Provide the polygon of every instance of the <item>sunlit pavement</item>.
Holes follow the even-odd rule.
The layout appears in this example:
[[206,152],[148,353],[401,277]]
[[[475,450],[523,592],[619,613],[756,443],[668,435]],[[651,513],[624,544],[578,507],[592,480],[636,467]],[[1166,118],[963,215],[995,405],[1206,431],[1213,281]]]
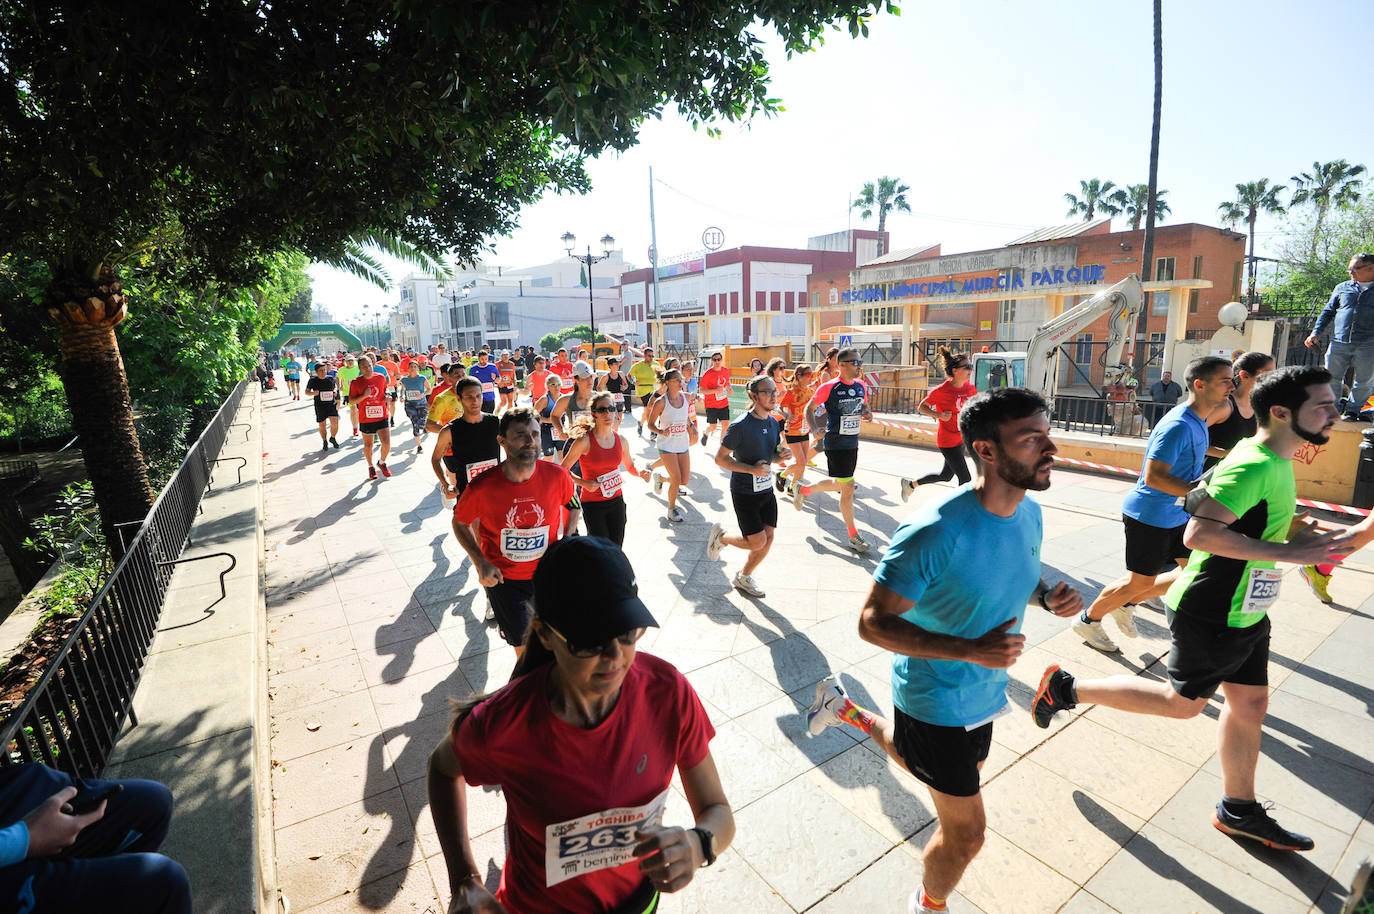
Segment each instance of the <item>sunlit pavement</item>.
[[[1335,605],[1320,604],[1291,567],[1273,621],[1272,696],[1258,776],[1260,798],[1276,801],[1279,821],[1316,838],[1316,851],[1293,855],[1239,844],[1213,829],[1209,815],[1222,790],[1215,748],[1217,703],[1191,722],[1152,719],[1089,706],[1039,731],[1026,713],[1035,683],[1050,662],[1086,674],[1127,672],[1158,679],[1168,642],[1162,614],[1142,609],[1139,639],[1116,637],[1123,652],[1109,657],[1087,647],[1057,617],[1027,609],[1028,650],[1012,670],[1014,714],[998,720],[984,778],[989,827],[984,848],[962,881],[950,911],[1013,914],[1124,912],[1336,912],[1359,859],[1374,852],[1374,689],[1368,658],[1374,650],[1374,561],[1366,551],[1347,561],[1330,586]],[[280,883],[293,911],[445,911],[448,881],[425,801],[425,759],[447,728],[450,700],[505,683],[515,656],[482,619],[485,601],[453,536],[425,453],[417,458],[408,423],[397,420],[391,479],[368,480],[357,437],[322,453],[309,401],[264,397],[266,567],[275,820]],[[668,525],[662,500],[636,479],[629,482],[627,547],[643,596],[661,624],[640,645],[687,672],[718,731],[711,747],[736,816],[739,835],[718,863],[660,906],[663,912],[902,912],[921,875],[921,850],[934,828],[926,789],[847,726],[809,739],[801,714],[821,677],[836,671],[855,701],[890,714],[889,655],[857,638],[856,615],[881,551],[902,516],[946,487],[919,490],[907,506],[897,496],[897,478],[938,467],[937,452],[864,441],[859,465],[859,525],[876,549],[865,557],[849,552],[834,496],[817,495],[800,515],[783,502],[775,547],[754,577],[768,596],[749,599],[729,587],[743,554],[728,548],[718,564],[703,555],[709,522],[734,529],[725,474],[696,446],[684,524]],[[1070,581],[1089,598],[1122,571],[1121,499],[1126,481],[1056,470],[1052,489],[1037,496],[1045,508],[1045,579]],[[498,791],[471,789],[469,827],[493,888],[503,859],[504,804]],[[690,825],[687,803],[675,788],[665,822]],[[651,452],[630,420],[623,429],[639,461]],[[994,575],[996,555],[969,555]]]

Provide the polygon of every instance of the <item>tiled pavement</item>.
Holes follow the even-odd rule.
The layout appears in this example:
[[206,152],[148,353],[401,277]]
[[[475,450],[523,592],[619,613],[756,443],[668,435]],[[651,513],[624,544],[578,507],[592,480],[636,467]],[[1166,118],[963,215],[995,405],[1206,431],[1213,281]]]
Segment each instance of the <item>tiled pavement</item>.
[[[1162,616],[1145,610],[1139,640],[1119,639],[1125,653],[1110,658],[1088,648],[1057,618],[1029,611],[1025,627],[1031,647],[1012,671],[1015,714],[998,721],[984,782],[990,826],[985,847],[961,883],[952,911],[991,914],[1138,912],[1335,912],[1358,860],[1374,851],[1374,689],[1368,658],[1374,648],[1374,560],[1361,553],[1336,575],[1333,607],[1319,604],[1290,569],[1274,620],[1273,693],[1258,777],[1262,797],[1277,801],[1283,821],[1317,838],[1317,850],[1300,856],[1241,846],[1213,830],[1208,815],[1221,787],[1215,749],[1216,706],[1194,721],[1163,721],[1092,707],[1038,731],[1025,712],[1038,674],[1052,661],[1077,671],[1158,676],[1167,641]],[[279,880],[294,912],[444,911],[448,890],[425,800],[425,760],[448,723],[448,699],[504,684],[515,657],[482,620],[483,602],[440,503],[427,462],[398,422],[394,478],[368,482],[357,441],[320,453],[309,404],[275,396],[264,403],[266,566],[274,794]],[[933,452],[865,441],[859,471],[860,527],[880,545],[869,557],[854,557],[841,543],[836,500],[822,495],[799,516],[784,505],[776,546],[756,576],[768,597],[749,600],[728,588],[740,554],[709,564],[702,549],[710,520],[732,527],[724,477],[697,448],[686,523],[669,528],[649,487],[630,481],[628,549],[645,599],[663,626],[640,644],[687,672],[719,732],[711,747],[737,818],[738,837],[716,866],[662,905],[663,912],[901,912],[921,873],[920,850],[932,831],[931,805],[924,788],[849,727],[807,738],[800,714],[820,677],[837,671],[855,700],[890,713],[887,655],[857,638],[854,618],[882,545],[909,508],[894,497],[897,477],[939,462]],[[1058,471],[1044,504],[1046,578],[1071,580],[1089,597],[1121,571],[1120,480]],[[471,790],[471,830],[493,886],[503,855],[503,801],[497,791]],[[666,821],[688,822],[686,802],[675,789]],[[996,556],[969,557],[996,573]],[[626,426],[637,455],[648,451]]]

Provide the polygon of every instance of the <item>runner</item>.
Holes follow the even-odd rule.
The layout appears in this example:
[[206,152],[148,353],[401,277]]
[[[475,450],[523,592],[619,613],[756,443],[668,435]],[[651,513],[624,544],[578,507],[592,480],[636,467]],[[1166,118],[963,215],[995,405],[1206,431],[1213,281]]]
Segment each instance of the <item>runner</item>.
[[539,418],[541,429],[541,450],[543,454],[559,464],[567,444],[567,437],[563,432],[561,422],[553,418],[553,412],[561,398],[562,382],[556,374],[551,374],[546,380],[546,395],[534,402],[532,407]]
[[[336,398],[337,380],[328,376],[326,364],[321,362],[315,365],[315,375],[307,381],[306,390],[313,399],[315,416],[322,442],[321,450],[328,450],[331,444],[336,450],[339,446],[337,440],[339,425],[339,416]],[[327,434],[326,429],[327,423],[329,427]]]
[[555,355],[555,361],[547,367],[564,382],[565,386],[569,386],[572,379],[573,365],[568,356],[568,352],[566,348],[559,348]]
[[1257,382],[1250,398],[1260,427],[1255,437],[1242,440],[1216,467],[1182,537],[1192,550],[1186,568],[1165,596],[1171,635],[1167,682],[1125,675],[1082,681],[1055,665],[1045,671],[1031,709],[1036,726],[1047,728],[1055,713],[1083,704],[1099,704],[1125,711],[1182,719],[1202,713],[1219,686],[1224,695],[1217,731],[1223,793],[1212,822],[1222,832],[1283,850],[1312,850],[1313,839],[1282,828],[1257,801],[1254,782],[1268,700],[1270,623],[1267,612],[1279,596],[1281,574],[1275,563],[1310,564],[1360,548],[1370,537],[1370,523],[1324,531],[1294,515],[1296,492],[1291,459],[1304,444],[1325,444],[1339,415],[1326,368],[1292,366],[1271,372]]
[[349,408],[349,416],[352,430],[351,436],[356,437],[359,433],[359,419],[357,403],[348,396],[351,383],[360,373],[355,359],[351,353],[344,357],[343,365],[338,370],[336,376],[339,391],[342,395],[343,401]]
[[1250,402],[1250,396],[1256,381],[1276,367],[1274,358],[1267,352],[1252,351],[1244,353],[1233,364],[1233,392],[1207,416],[1209,445],[1203,469],[1211,469],[1243,438],[1253,437],[1258,429],[1258,423]]
[[779,491],[783,491],[787,480],[802,484],[806,467],[810,459],[810,426],[808,417],[811,411],[808,406],[814,393],[814,371],[810,365],[802,364],[795,367],[791,383],[783,390],[778,402],[778,407],[784,418],[784,439],[793,456],[792,466],[779,471],[777,481]]
[[569,391],[560,398],[551,415],[552,419],[558,424],[564,436],[570,439],[574,429],[579,424],[589,428],[592,424],[591,399],[594,393],[595,374],[589,364],[580,360],[574,364],[573,382]]
[[526,374],[526,386],[529,392],[532,406],[542,399],[546,391],[547,380],[552,374],[547,368],[546,359],[542,356],[535,356],[532,367]]
[[496,364],[498,375],[498,392],[500,396],[499,409],[502,411],[516,407],[516,374],[517,364],[512,360],[510,350],[502,350],[499,360]]
[[442,369],[453,361],[451,356],[444,343],[439,343],[436,348],[435,352],[431,355],[430,360],[435,367],[442,372]]
[[[506,460],[471,479],[460,497],[453,516],[453,532],[477,571],[503,638],[522,654],[531,613],[528,604],[535,567],[551,542],[575,532],[581,512],[572,476],[564,468],[539,459],[539,428],[533,411],[519,406],[502,414],[498,426],[499,441],[506,453]],[[474,521],[481,536],[474,536]]]
[[387,396],[392,403],[388,420],[389,427],[394,427],[396,407],[394,405],[398,398],[398,391],[400,387],[400,380],[403,375],[397,353],[393,350],[381,350],[378,356],[379,361],[374,364],[374,368],[379,370],[386,376],[388,389]]
[[706,446],[712,432],[719,426],[723,434],[730,421],[730,407],[728,398],[731,386],[729,369],[723,365],[723,352],[715,351],[710,356],[711,367],[703,372],[699,380],[699,389],[703,397],[706,419],[705,429],[700,437],[702,445]]
[[583,488],[580,494],[584,520],[588,534],[610,540],[618,546],[623,545],[627,517],[623,491],[622,468],[648,482],[651,478],[648,469],[637,471],[627,443],[616,430],[617,407],[614,393],[603,391],[593,394],[590,407],[595,424],[590,427],[580,424],[573,428],[561,465],[572,472],[574,481]]
[[917,407],[919,412],[937,420],[936,444],[944,458],[944,466],[940,472],[927,474],[917,479],[901,478],[900,493],[902,501],[906,502],[918,486],[947,481],[957,477],[960,486],[969,483],[971,478],[965,459],[963,439],[959,431],[959,412],[965,403],[978,392],[971,382],[972,360],[964,353],[952,351],[942,344],[937,350],[947,379],[928,392]]
[[690,477],[690,446],[694,441],[697,431],[689,424],[687,397],[683,390],[683,382],[680,370],[675,369],[664,372],[665,395],[651,403],[645,421],[657,441],[657,446],[668,474],[666,479],[656,472],[652,476],[655,494],[660,494],[665,480],[669,485],[666,519],[672,523],[680,523],[686,519],[676,505],[679,495],[679,487],[684,486]]
[[618,430],[625,413],[629,408],[628,395],[633,383],[627,375],[620,370],[620,357],[612,356],[607,358],[608,370],[605,376],[599,382],[599,388],[610,393],[614,396],[616,408],[615,425]]
[[[979,470],[974,484],[937,494],[896,529],[858,619],[861,638],[892,652],[893,721],[854,705],[833,674],[820,682],[806,719],[812,736],[841,723],[858,728],[929,789],[939,824],[925,846],[922,885],[909,899],[907,911],[917,914],[947,911],[946,901],[983,844],[986,820],[979,775],[990,749],[994,719],[1009,713],[1007,672],[1026,646],[1020,628],[1027,604],[1034,603],[1061,617],[1073,616],[1082,605],[1081,596],[1061,581],[1050,589],[1041,578],[1042,511],[1028,492],[1048,489],[1055,447],[1051,439],[1047,402],[1037,394],[1022,388],[1002,388],[976,396],[964,408],[960,426]],[[970,556],[997,556],[996,575],[983,562],[970,561]]]
[[432,388],[429,379],[420,374],[421,364],[416,357],[409,361],[407,373],[400,381],[404,396],[404,406],[407,417],[411,421],[417,456],[423,452],[422,444],[428,417],[428,397]]
[[[818,387],[839,376],[838,355],[840,350],[836,347],[832,347],[827,351],[825,359],[818,370],[816,382]],[[812,450],[816,453],[823,451],[826,431],[825,417],[822,409],[817,409],[813,417],[814,436],[812,442]],[[807,464],[814,466],[814,462]]]
[[778,394],[776,383],[765,374],[751,379],[746,385],[752,408],[730,424],[724,434],[715,458],[716,465],[730,472],[730,494],[741,536],[727,536],[720,524],[711,524],[706,550],[709,561],[717,561],[726,545],[748,551],[744,566],[733,578],[732,586],[743,593],[760,598],[766,595],[751,576],[771,549],[777,524],[777,505],[772,482],[772,463],[786,463],[780,451],[781,427],[771,411]]
[[283,366],[284,376],[289,394],[293,400],[301,400],[300,378],[303,367],[293,354],[288,352],[286,361]]
[[653,393],[657,376],[653,347],[645,347],[642,351],[641,359],[632,365],[628,373],[635,386],[634,394],[640,400],[642,408],[640,419],[637,426],[637,434],[643,435],[644,426],[647,421],[649,400]]
[[[383,476],[390,477],[391,473],[386,463],[391,447],[388,410],[386,399],[387,384],[384,376],[374,371],[370,359],[361,356],[358,361],[360,375],[349,384],[349,397],[359,408],[363,446],[370,479],[376,479],[379,468]],[[373,439],[375,435],[380,439],[380,457],[375,467],[373,463]]]
[[824,441],[829,479],[812,485],[791,484],[795,510],[802,510],[805,497],[816,492],[835,491],[840,492],[840,507],[848,535],[850,548],[859,553],[867,552],[872,546],[858,531],[855,521],[853,502],[861,420],[872,418],[867,402],[867,387],[859,378],[862,362],[854,348],[844,348],[838,354],[839,376],[819,385],[811,401],[812,407],[824,407],[826,419],[826,429]]
[[499,370],[495,365],[490,363],[490,352],[484,348],[478,352],[477,363],[470,368],[468,372],[469,376],[476,378],[482,384],[483,398],[482,408],[484,412],[495,414],[497,401],[497,385],[500,375]]
[[1181,567],[1188,562],[1190,550],[1183,542],[1183,533],[1189,517],[1181,502],[1201,477],[1208,441],[1205,417],[1225,401],[1233,386],[1231,362],[1218,356],[1205,356],[1190,361],[1185,373],[1186,400],[1169,410],[1153,429],[1148,441],[1139,478],[1122,503],[1127,575],[1106,586],[1073,624],[1073,630],[1092,647],[1107,654],[1120,650],[1106,633],[1101,621],[1109,614],[1126,637],[1138,637],[1133,605],[1162,596],[1179,576]]
[[[620,550],[598,538],[580,537],[551,545],[533,580],[535,612],[528,649],[513,671],[510,683],[494,694],[460,702],[452,725],[429,759],[428,798],[452,893],[451,911],[534,914],[594,914],[657,911],[660,892],[679,892],[732,843],[735,822],[708,747],[715,731],[691,684],[669,662],[635,650],[635,643],[655,621],[639,597],[633,569]],[[507,804],[506,858],[495,897],[482,886],[486,875],[472,850],[467,821],[468,786],[500,784]],[[660,823],[676,770],[695,824],[687,829]],[[595,580],[596,588],[568,587],[570,581]]]

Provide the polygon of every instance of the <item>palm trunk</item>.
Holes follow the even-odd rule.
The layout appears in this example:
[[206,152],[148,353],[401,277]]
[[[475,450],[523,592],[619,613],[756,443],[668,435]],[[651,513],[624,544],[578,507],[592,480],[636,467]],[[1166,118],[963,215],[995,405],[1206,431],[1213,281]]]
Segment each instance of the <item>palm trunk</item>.
[[1318,203],[1316,210],[1316,221],[1314,226],[1311,250],[1311,260],[1315,261],[1316,259],[1321,230],[1326,212],[1326,207]]
[[1252,213],[1248,220],[1249,235],[1248,278],[1248,294],[1247,303],[1253,308],[1256,296],[1256,264],[1254,252],[1255,248],[1255,228],[1257,217],[1257,213]]
[[127,314],[120,283],[111,270],[104,268],[95,283],[69,277],[57,277],[51,290],[49,314],[60,329],[63,383],[74,428],[77,433],[109,550],[116,562],[124,552],[116,524],[141,521],[146,517],[154,501],[133,419],[129,390],[114,330]]
[[877,257],[882,257],[885,252],[884,239],[885,217],[886,213],[880,208],[877,229],[878,234],[877,243]]
[[[1154,87],[1152,128],[1145,212],[1144,217],[1145,225],[1142,249],[1142,279],[1148,281],[1153,277],[1155,217],[1157,202],[1158,167],[1162,102],[1162,29],[1161,0],[1153,0],[1153,28]],[[1135,337],[1146,338],[1148,315],[1152,308],[1142,308],[1138,321],[1138,332]],[[1136,353],[1133,340],[1130,350],[1137,372],[1142,372],[1144,352]]]

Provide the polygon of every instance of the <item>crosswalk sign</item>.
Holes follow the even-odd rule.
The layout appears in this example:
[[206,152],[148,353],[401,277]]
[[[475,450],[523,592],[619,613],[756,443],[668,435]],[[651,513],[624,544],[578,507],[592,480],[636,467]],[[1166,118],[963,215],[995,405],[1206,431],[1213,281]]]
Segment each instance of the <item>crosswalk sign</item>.
[[842,348],[853,347],[853,338],[852,334],[845,334],[839,336],[839,346]]

